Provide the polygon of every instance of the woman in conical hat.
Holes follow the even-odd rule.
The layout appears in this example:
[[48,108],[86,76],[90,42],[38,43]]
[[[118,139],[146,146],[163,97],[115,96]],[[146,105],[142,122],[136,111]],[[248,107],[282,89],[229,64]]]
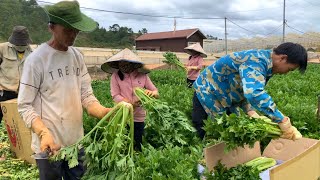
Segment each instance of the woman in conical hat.
[[197,44],[193,44],[185,48],[184,47],[185,52],[189,54],[190,55],[189,60],[186,66],[187,70],[187,83],[189,88],[191,88],[193,83],[199,75],[201,70],[203,67],[203,62],[204,64],[203,57],[207,57],[206,53],[204,51],[199,43],[195,43]]
[[150,79],[147,74],[149,71],[143,67],[144,63],[140,59],[139,57],[130,50],[126,48],[110,58],[101,66],[102,70],[108,73],[112,73],[110,85],[111,89],[111,93],[113,100],[117,103],[123,101],[130,103],[134,106],[134,130],[135,150],[141,151],[142,136],[144,131],[144,122],[146,115],[146,113],[141,106],[137,98],[134,93],[134,89],[137,87],[145,88],[146,89],[145,93],[149,95],[154,97],[158,97],[158,91],[157,89]]

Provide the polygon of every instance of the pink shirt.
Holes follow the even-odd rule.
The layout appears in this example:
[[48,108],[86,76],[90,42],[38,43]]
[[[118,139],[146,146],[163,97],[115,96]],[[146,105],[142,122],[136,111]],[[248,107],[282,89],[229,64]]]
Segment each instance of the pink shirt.
[[192,69],[187,72],[187,78],[191,80],[196,80],[196,79],[199,75],[201,70],[203,67],[203,62],[204,62],[202,57],[200,56],[192,56],[190,60],[188,61],[187,66],[196,66],[199,68],[196,70]]
[[[132,102],[133,102],[139,99],[134,95],[134,89],[135,87],[139,87],[147,89],[153,91],[157,90],[157,89],[150,79],[147,74],[141,73],[137,72],[139,71],[135,71],[129,74],[125,73],[124,74],[124,78],[122,81],[118,75],[118,72],[114,72],[111,77],[111,93],[112,97],[115,102],[120,102],[125,98]],[[144,109],[140,106],[141,107],[135,107],[134,110],[134,121],[137,122],[144,122],[146,115],[146,113]]]

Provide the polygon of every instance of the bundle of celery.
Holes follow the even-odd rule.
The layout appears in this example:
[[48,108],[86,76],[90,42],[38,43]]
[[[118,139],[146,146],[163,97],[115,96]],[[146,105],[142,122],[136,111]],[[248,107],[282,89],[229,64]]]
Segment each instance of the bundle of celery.
[[276,160],[272,158],[263,157],[260,157],[256,158],[244,164],[247,166],[251,166],[249,167],[255,168],[259,171],[261,171],[269,168],[276,165]]
[[270,158],[262,157],[258,157],[244,164],[237,165],[236,167],[228,168],[227,168],[219,161],[217,165],[215,166],[213,171],[208,171],[208,169],[207,168],[204,174],[204,175],[207,180],[227,180],[232,179],[237,180],[235,179],[244,180],[259,180],[261,179],[259,175],[260,172],[273,166],[276,165],[276,161],[274,159]]
[[251,118],[242,112],[241,111],[239,117],[235,114],[227,115],[225,114],[220,117],[217,117],[213,120],[208,119],[205,123],[204,130],[206,131],[206,135],[205,139],[210,142],[210,139],[218,139],[224,141],[226,144],[226,151],[234,149],[240,146],[244,148],[244,145],[248,145],[253,148],[255,141],[260,141],[267,138],[271,138],[272,139],[277,138],[281,135],[281,131],[277,124],[267,120],[261,119],[257,119]]
[[223,164],[219,161],[212,171],[208,171],[208,169],[205,171],[203,176],[204,176],[206,180],[261,180],[260,176],[259,175],[260,172],[256,169],[249,166],[247,166],[243,164],[241,164],[235,167],[229,168],[228,168]]
[[196,137],[195,130],[191,125],[186,116],[181,112],[175,109],[168,106],[168,104],[145,94],[144,89],[140,88],[136,88],[135,93],[141,102],[143,107],[147,110],[148,116],[146,122],[145,133],[145,137],[148,143],[157,148],[165,145],[170,144],[178,146],[186,145],[190,145],[195,142],[194,138]]
[[177,54],[175,54],[171,52],[167,52],[162,55],[167,59],[162,61],[170,65],[173,65],[186,71],[186,67],[181,63],[176,55]]
[[85,161],[87,168],[84,179],[133,179],[134,175],[133,148],[133,109],[131,104],[123,102],[119,102],[104,118],[103,117],[92,130],[76,143],[70,146],[62,148],[52,159],[56,161],[59,160],[67,160],[70,168],[74,167],[78,165],[78,155],[80,147],[85,149]]

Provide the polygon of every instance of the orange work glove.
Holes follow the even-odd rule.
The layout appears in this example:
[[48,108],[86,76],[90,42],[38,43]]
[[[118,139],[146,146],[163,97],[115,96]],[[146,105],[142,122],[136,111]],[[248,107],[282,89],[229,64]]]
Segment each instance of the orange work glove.
[[158,91],[155,91],[145,90],[145,93],[149,96],[156,98],[160,97],[159,96]]
[[37,119],[36,118],[32,124],[32,130],[39,136],[40,140],[40,148],[41,152],[45,151],[47,149],[54,154],[62,147],[60,145],[55,143],[52,135],[50,132],[41,120],[42,119],[38,118]]

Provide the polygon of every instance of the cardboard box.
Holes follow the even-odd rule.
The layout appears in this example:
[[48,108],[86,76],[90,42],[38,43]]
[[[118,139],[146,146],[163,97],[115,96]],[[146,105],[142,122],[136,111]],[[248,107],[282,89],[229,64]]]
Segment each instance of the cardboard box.
[[9,137],[11,151],[16,155],[16,157],[26,161],[30,163],[35,163],[35,160],[30,156],[34,153],[31,149],[31,130],[26,127],[18,112],[17,107],[17,99],[12,99],[7,101],[1,102],[1,106],[3,114],[3,118],[8,134],[8,139]]
[[223,143],[217,144],[204,149],[204,153],[207,167],[210,171],[221,159],[221,163],[226,165],[226,167],[234,167],[238,165],[249,161],[262,155],[262,156],[284,161],[282,164],[271,169],[269,173],[270,180],[317,180],[320,176],[320,142],[319,140],[304,138],[294,141],[280,138],[276,140],[272,140],[265,149],[261,155],[261,152],[259,142],[256,142],[253,148],[249,148],[247,145],[245,148],[238,148],[225,154],[224,151],[225,144]]

